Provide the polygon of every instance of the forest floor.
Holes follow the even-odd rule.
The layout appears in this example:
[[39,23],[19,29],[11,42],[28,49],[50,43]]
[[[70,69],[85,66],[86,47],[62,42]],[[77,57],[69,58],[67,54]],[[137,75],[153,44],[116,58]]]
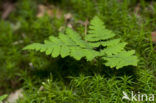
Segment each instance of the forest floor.
[[[18,103],[126,103],[133,103],[133,101],[123,100],[122,101],[123,91],[129,94],[133,91],[137,94],[156,94],[156,46],[156,1],[152,0],[86,0],[1,0],[0,3],[0,76],[0,95],[8,94],[8,98],[3,101],[8,101],[11,103],[15,101]],[[134,49],[139,60],[138,65],[136,66],[127,66],[120,69],[110,68],[103,65],[99,62],[95,63],[97,61],[87,62],[84,58],[79,61],[69,57],[63,58],[60,57],[52,58],[41,53],[33,51],[24,51],[23,48],[27,45],[36,42],[42,42],[47,39],[50,35],[57,36],[59,31],[64,31],[66,27],[72,28],[80,34],[86,34],[90,21],[94,16],[98,16],[104,23],[106,27],[111,30],[124,41],[128,43],[126,47],[127,50]],[[139,101],[139,103],[147,103],[147,100]],[[149,103],[155,103],[154,101],[150,102],[148,99]]]

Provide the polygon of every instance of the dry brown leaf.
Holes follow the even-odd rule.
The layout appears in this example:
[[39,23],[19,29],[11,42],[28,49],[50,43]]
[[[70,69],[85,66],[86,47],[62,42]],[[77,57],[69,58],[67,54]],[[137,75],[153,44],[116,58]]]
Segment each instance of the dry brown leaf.
[[151,33],[152,38],[152,42],[155,43],[156,43],[156,31]]
[[5,102],[6,103],[16,103],[17,99],[24,97],[23,96],[22,91],[23,93],[23,89],[19,89],[17,90],[13,93],[10,94]]
[[43,5],[38,5],[38,12],[37,17],[39,18],[44,16],[46,9],[47,8]]
[[2,19],[6,19],[9,15],[15,8],[15,5],[13,3],[7,2],[5,4],[4,2],[2,9],[3,7],[2,18]]
[[72,14],[70,13],[68,13],[64,15],[65,20],[68,21],[72,19]]
[[38,4],[38,10],[37,17],[40,18],[44,16],[46,14],[51,17],[57,16],[55,17],[60,18],[61,18],[62,14],[62,11],[58,8],[52,5],[44,5],[40,4],[39,6]]

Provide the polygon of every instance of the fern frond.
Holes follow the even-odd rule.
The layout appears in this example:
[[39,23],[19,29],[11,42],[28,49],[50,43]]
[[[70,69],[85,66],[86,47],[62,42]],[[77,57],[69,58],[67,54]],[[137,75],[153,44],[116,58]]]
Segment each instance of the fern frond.
[[91,19],[91,22],[89,28],[90,29],[88,34],[85,39],[85,40],[89,42],[89,43],[92,47],[93,48],[101,46],[105,47],[105,49],[103,49],[99,52],[101,52],[101,55],[107,54],[108,55],[116,54],[122,51],[127,43],[122,42],[121,44],[120,39],[114,39],[112,38],[116,35],[113,32],[105,28],[104,23],[103,25],[102,19],[101,21],[98,17],[94,17],[92,21]]
[[81,39],[80,35],[79,35],[74,31],[73,30],[68,28],[66,31],[67,36],[66,34],[60,33],[58,38],[53,36],[51,36],[50,35],[49,40],[45,40],[44,43],[45,44],[35,43],[34,43],[25,47],[24,49],[30,50],[34,50],[42,52],[45,52],[47,56],[48,55],[51,55],[52,57],[56,57],[60,55],[61,55],[62,59],[63,58],[67,56],[70,56],[76,59],[76,60],[80,60],[82,57],[86,57],[87,60],[91,60],[95,58],[99,53],[91,48],[91,46],[86,42]]
[[[45,55],[50,55],[53,57],[58,57],[59,55],[63,58],[67,56],[70,56],[76,59],[77,60],[79,60],[84,57],[89,61],[93,60],[96,57],[102,57],[102,59],[106,61],[104,64],[111,67],[121,68],[124,66],[126,66],[131,65],[136,66],[138,61],[137,57],[133,54],[136,53],[132,50],[133,51],[127,51],[124,49],[127,43],[123,42],[121,42],[121,39],[114,39],[115,34],[111,31],[105,28],[105,27],[102,21],[98,17],[94,17],[90,24],[89,29],[89,31],[84,40],[81,37],[78,33],[69,28],[67,28],[65,34],[60,32],[58,37],[52,36],[49,37],[49,40],[45,40],[43,44],[38,43],[34,43],[25,47],[24,49],[40,51],[40,52],[44,52],[47,54]],[[95,48],[99,48],[100,46],[100,50],[96,50]],[[102,45],[102,49],[101,47]]]

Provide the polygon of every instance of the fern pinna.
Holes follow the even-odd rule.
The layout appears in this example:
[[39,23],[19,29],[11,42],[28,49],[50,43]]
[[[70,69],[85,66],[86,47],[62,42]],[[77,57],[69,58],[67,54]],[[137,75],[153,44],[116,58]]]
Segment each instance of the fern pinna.
[[[49,40],[45,40],[43,44],[39,43],[34,43],[29,45],[24,48],[24,50],[34,50],[47,53],[46,54],[46,55],[50,55],[53,57],[58,57],[59,55],[63,58],[67,56],[70,56],[76,59],[76,60],[80,60],[83,57],[85,57],[87,61],[90,61],[94,59],[95,58],[100,57],[105,61],[103,62],[106,66],[110,66],[111,68],[115,67],[118,69],[124,67],[122,66],[126,66],[131,65],[136,66],[138,61],[137,57],[133,54],[135,54],[135,51],[133,50],[127,51],[123,48],[125,47],[127,43],[123,42],[122,43],[120,39],[114,39],[115,35],[113,32],[105,28],[105,27],[102,21],[98,17],[94,17],[91,21],[89,28],[88,34],[85,36],[85,40],[82,39],[80,35],[76,32],[69,28],[66,29],[65,33],[60,32],[58,37],[52,36],[49,37]],[[97,50],[96,48],[102,48]]]

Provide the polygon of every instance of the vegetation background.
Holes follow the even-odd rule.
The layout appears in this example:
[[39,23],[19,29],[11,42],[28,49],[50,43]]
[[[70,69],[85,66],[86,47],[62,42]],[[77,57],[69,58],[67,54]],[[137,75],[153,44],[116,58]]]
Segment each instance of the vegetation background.
[[[156,54],[155,50],[156,20],[156,0],[0,0],[0,17],[1,15],[0,24],[0,95],[7,94],[11,97],[10,95],[16,93],[20,90],[22,94],[21,98],[16,101],[18,103],[132,103],[129,101],[122,100],[122,91],[129,93],[132,91],[149,94],[156,94]],[[127,49],[136,49],[136,54],[140,60],[137,67],[128,66],[118,70],[104,66],[99,61],[96,66],[93,62],[88,62],[85,60],[77,61],[69,57],[63,59],[59,57],[57,58],[52,58],[41,53],[23,51],[22,49],[27,45],[36,42],[41,42],[46,39],[51,35],[57,36],[59,31],[64,31],[66,27],[70,27],[82,34],[86,33],[89,22],[94,16],[100,17],[103,21],[108,29],[112,30],[119,37],[124,41],[128,42]],[[12,103],[14,99],[10,99],[10,103]],[[9,102],[9,99],[5,100]]]

